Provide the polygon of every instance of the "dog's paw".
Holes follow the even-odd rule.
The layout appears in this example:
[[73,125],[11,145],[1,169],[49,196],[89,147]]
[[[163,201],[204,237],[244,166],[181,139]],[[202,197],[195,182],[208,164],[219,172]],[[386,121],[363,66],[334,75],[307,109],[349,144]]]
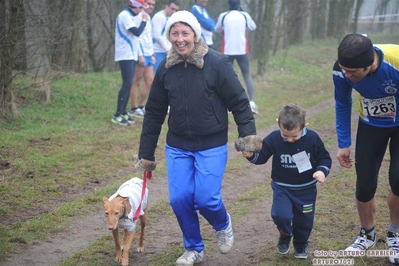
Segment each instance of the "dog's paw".
[[137,252],[141,253],[144,252],[144,246],[140,246],[137,248]]
[[119,255],[120,256],[116,256],[115,259],[116,262],[121,262],[122,261],[122,257]]
[[129,264],[129,260],[128,256],[123,256],[122,262],[122,266],[128,266]]

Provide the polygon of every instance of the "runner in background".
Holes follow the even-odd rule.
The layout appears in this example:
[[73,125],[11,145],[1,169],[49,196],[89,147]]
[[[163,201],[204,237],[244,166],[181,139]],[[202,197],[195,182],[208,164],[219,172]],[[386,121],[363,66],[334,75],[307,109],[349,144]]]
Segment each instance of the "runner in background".
[[237,60],[239,66],[245,81],[247,91],[250,101],[251,110],[253,114],[258,114],[258,107],[255,103],[254,98],[254,83],[250,71],[250,67],[248,55],[249,51],[246,33],[247,28],[253,32],[256,28],[256,24],[248,13],[243,11],[240,5],[240,0],[228,0],[229,10],[219,15],[215,28],[215,32],[224,32],[222,43],[222,53],[223,53],[229,56],[231,63],[234,63],[234,60]]
[[[139,56],[139,61],[137,65],[130,93],[131,109],[127,114],[131,117],[143,118],[144,114],[144,107],[147,100],[148,94],[152,84],[154,74],[155,54],[154,56],[153,41],[151,19],[150,15],[153,11],[155,6],[155,0],[148,0],[144,1],[148,4],[148,8],[144,11],[148,14],[148,18],[146,26],[143,33],[139,37],[140,49],[142,53],[142,56]],[[144,77],[144,83],[140,91],[140,96],[139,93],[139,85]]]
[[122,79],[122,84],[118,94],[116,111],[111,121],[116,124],[126,126],[136,122],[128,116],[126,109],[130,96],[130,91],[132,84],[138,57],[140,53],[138,37],[142,34],[147,22],[148,14],[142,11],[143,8],[147,8],[149,6],[142,0],[130,0],[128,5],[118,16],[116,20],[115,33],[115,61],[119,63]]
[[209,14],[205,8],[208,2],[208,0],[194,0],[195,2],[191,10],[191,12],[197,19],[201,26],[201,33],[202,31],[201,37],[208,46],[210,48],[212,48],[213,44],[213,34],[215,25],[215,21],[213,19]]
[[165,29],[167,21],[171,15],[178,11],[179,7],[179,2],[176,0],[168,0],[163,10],[160,11],[155,14],[152,19],[152,24],[154,43],[153,48],[154,46],[154,53],[156,61],[154,65],[154,72],[156,72],[161,61],[166,58],[167,52],[171,49],[171,45],[167,38],[165,34]]

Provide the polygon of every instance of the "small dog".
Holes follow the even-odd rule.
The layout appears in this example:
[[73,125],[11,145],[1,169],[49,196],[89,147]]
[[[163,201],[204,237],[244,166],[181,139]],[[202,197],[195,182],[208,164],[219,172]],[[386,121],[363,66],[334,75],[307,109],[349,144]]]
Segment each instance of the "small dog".
[[[139,218],[140,220],[141,229],[139,245],[137,249],[138,252],[144,252],[144,230],[146,225],[147,213],[147,205],[148,189],[145,190],[144,198],[141,198],[142,194],[143,180],[139,178],[134,177],[120,186],[116,193],[112,195],[109,199],[104,196],[103,198],[104,212],[107,219],[107,225],[109,230],[112,230],[112,234],[114,239],[116,250],[116,254],[115,261],[122,262],[122,266],[126,266],[129,265],[129,253],[135,234],[136,221],[133,220],[135,214],[141,203],[141,209]],[[118,227],[124,230],[122,246],[119,241],[119,236]]]

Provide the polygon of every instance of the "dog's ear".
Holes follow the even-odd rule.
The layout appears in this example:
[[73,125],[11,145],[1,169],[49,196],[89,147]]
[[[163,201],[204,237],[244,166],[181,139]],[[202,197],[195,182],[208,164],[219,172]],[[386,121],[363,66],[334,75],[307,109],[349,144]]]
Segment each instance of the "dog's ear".
[[129,204],[129,200],[128,198],[124,198],[123,201],[121,201],[122,206],[125,206],[126,204],[126,209],[127,213],[130,213],[131,209],[131,205]]
[[102,199],[104,204],[107,204],[105,203],[109,202],[108,198],[104,196],[103,199]]

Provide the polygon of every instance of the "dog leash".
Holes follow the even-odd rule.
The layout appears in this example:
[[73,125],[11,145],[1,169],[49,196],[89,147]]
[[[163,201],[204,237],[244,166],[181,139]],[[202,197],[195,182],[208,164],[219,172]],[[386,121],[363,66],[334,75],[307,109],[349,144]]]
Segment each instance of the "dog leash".
[[141,210],[142,202],[144,198],[147,184],[147,179],[151,179],[152,177],[152,172],[150,171],[146,171],[144,172],[143,183],[141,197],[140,203],[138,208],[137,209],[135,215],[134,213],[133,221],[135,221],[139,218]]

